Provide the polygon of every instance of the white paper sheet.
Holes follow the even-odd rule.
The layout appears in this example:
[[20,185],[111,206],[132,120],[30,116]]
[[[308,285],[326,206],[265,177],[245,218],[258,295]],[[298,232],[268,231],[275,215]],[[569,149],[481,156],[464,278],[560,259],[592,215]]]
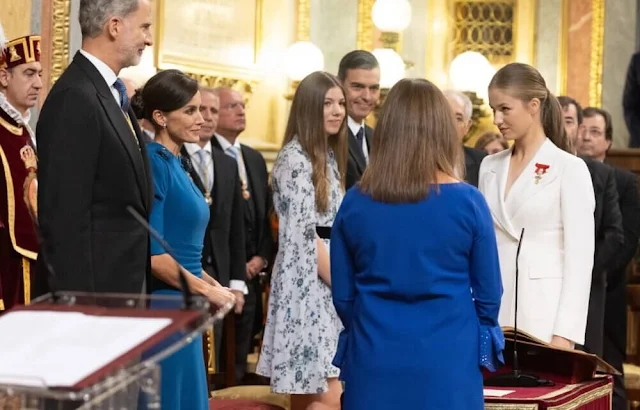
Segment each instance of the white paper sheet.
[[131,318],[96,316],[73,312],[29,311],[8,312],[0,318],[0,383],[40,386],[70,387],[127,352],[171,323],[169,318]]
[[487,389],[483,389],[484,396],[487,397],[502,397],[512,393],[516,391],[512,390],[505,390]]

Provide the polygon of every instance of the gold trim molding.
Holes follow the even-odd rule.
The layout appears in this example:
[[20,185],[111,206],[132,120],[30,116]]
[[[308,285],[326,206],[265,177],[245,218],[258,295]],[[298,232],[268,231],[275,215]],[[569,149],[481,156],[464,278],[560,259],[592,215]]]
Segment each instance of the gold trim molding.
[[51,63],[50,84],[52,86],[62,74],[69,63],[69,36],[70,26],[69,21],[71,0],[53,0],[52,5],[53,22],[52,29]]
[[239,92],[244,96],[246,102],[248,101],[254,90],[257,85],[258,81],[240,79],[214,75],[203,74],[188,72],[184,72],[190,77],[198,81],[201,86],[212,88],[223,87],[227,87]]
[[373,50],[373,42],[374,27],[372,19],[372,10],[375,0],[358,0],[357,22],[356,35],[356,49],[371,51]]
[[296,5],[296,35],[295,37],[296,41],[309,41],[311,31],[310,27],[311,17],[311,0],[297,0]]
[[589,91],[589,106],[600,107],[602,98],[602,81],[603,61],[604,39],[605,5],[605,0],[592,0],[592,17],[591,40],[590,72]]

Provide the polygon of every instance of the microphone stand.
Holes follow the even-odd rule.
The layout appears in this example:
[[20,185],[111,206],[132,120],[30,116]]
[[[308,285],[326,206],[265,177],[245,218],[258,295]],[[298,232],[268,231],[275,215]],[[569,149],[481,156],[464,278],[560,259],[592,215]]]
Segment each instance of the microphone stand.
[[517,342],[518,344],[518,328],[517,323],[519,271],[519,266],[518,261],[525,228],[522,228],[518,244],[516,256],[515,290],[514,325],[513,355],[512,368],[512,372],[497,375],[484,379],[484,385],[494,387],[529,387],[550,386],[554,384],[551,380],[540,379],[537,375],[522,373],[519,368]]
[[178,260],[169,245],[155,229],[150,226],[146,219],[141,216],[132,206],[128,205],[127,210],[149,233],[160,245],[167,254],[173,258],[178,264],[178,274],[183,296],[184,306],[187,309],[191,309],[193,305],[193,298],[185,275],[183,271],[184,268],[178,263]]

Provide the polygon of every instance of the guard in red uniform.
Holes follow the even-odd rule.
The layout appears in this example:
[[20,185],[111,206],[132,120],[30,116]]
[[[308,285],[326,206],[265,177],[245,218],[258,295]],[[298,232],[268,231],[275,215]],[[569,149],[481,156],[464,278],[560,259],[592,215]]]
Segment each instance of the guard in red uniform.
[[42,85],[41,77],[42,71],[40,60],[40,36],[26,36],[9,41],[0,54],[0,311],[9,309],[16,305],[30,303],[31,280],[35,272],[35,262],[37,258],[38,242],[34,224],[37,219],[37,162],[35,136],[29,124],[30,109],[36,105]]

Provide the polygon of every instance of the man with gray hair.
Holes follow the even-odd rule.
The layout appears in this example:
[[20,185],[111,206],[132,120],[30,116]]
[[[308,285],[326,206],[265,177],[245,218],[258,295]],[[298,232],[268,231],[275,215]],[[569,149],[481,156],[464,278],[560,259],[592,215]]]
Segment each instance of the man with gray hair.
[[[121,69],[138,64],[145,47],[152,45],[151,25],[152,13],[150,0],[80,0],[79,19],[82,35],[82,45],[72,62],[53,87],[44,104],[37,126],[39,166],[39,223],[43,239],[34,293],[46,292],[48,287],[61,291],[143,293],[145,278],[150,271],[149,238],[147,232],[129,212],[129,206],[148,219],[152,197],[152,185],[145,146],[123,82],[118,76]],[[53,275],[45,266],[53,267]]]
[[[444,93],[448,100],[452,110],[459,139],[462,145],[464,138],[468,133],[472,124],[472,103],[468,96],[459,91],[453,90],[445,90]],[[478,182],[480,165],[486,154],[481,151],[465,146],[463,146],[465,158],[465,179],[468,183],[478,187]]]

